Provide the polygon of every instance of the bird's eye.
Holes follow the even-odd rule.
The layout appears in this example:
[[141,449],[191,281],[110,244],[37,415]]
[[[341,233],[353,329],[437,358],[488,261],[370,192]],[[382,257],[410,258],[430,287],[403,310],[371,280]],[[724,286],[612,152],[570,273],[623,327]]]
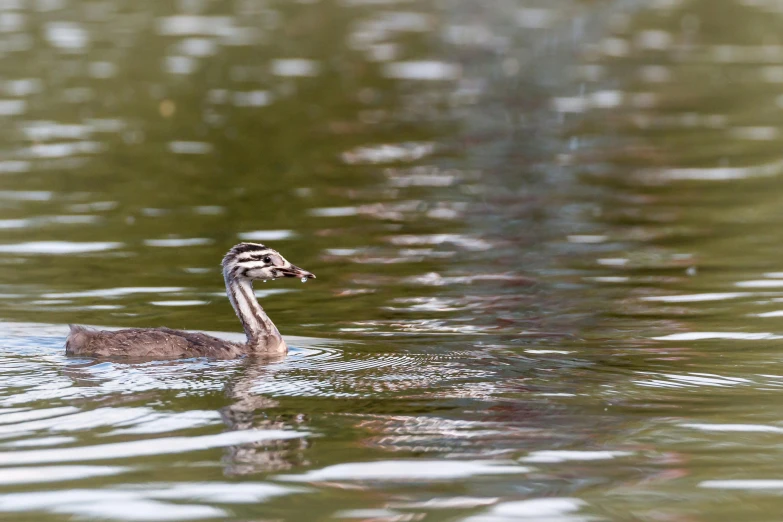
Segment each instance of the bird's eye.
[[271,258],[268,256],[267,256],[263,258],[263,261],[268,264],[271,263]]

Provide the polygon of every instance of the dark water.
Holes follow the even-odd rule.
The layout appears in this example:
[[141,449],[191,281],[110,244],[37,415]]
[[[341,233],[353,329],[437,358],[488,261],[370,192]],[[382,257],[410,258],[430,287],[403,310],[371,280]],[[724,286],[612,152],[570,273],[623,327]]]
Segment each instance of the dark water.
[[[11,520],[149,520],[578,521],[595,520],[696,521],[777,520],[783,505],[783,357],[783,158],[783,8],[774,0],[408,2],[389,0],[224,1],[0,0],[0,518]],[[241,239],[265,242],[319,277],[316,281],[256,284],[263,305],[294,348],[286,360],[274,363],[193,360],[134,362],[66,358],[62,350],[68,322],[112,327],[165,325],[239,338],[240,327],[225,297],[218,265],[223,252]]]

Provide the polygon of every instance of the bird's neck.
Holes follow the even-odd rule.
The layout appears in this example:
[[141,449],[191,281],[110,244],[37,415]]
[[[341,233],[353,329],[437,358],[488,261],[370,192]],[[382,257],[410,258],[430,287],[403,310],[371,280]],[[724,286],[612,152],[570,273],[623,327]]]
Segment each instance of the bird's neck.
[[285,347],[282,337],[276,327],[255,298],[251,280],[244,278],[236,278],[228,274],[224,274],[228,298],[243,326],[247,339],[247,344],[249,348],[261,351],[279,350],[281,346]]

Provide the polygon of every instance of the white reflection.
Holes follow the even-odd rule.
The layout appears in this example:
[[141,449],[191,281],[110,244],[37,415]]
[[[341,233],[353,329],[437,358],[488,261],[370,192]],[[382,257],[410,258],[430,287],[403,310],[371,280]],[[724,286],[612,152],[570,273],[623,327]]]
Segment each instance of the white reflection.
[[436,61],[405,61],[386,64],[383,70],[385,76],[389,78],[411,80],[454,80],[460,78],[462,71],[459,65]]
[[390,243],[400,246],[435,245],[450,244],[474,251],[482,251],[491,249],[494,245],[483,239],[462,234],[432,234],[430,235],[403,235],[393,236],[388,239]]
[[276,59],[271,62],[270,68],[273,75],[285,77],[307,77],[316,76],[319,71],[319,64],[313,60],[303,59]]
[[13,99],[0,99],[0,116],[10,116],[23,114],[26,111],[27,103],[25,100]]
[[9,229],[26,228],[31,226],[35,222],[31,219],[0,219],[0,229]]
[[389,185],[397,187],[414,187],[418,186],[431,187],[444,187],[454,185],[460,178],[459,176],[447,173],[404,173],[401,174],[389,169],[386,173],[389,178]]
[[232,29],[232,22],[231,17],[225,16],[206,16],[184,15],[176,15],[178,16],[162,17],[158,19],[158,33],[165,35],[219,35],[229,33]]
[[209,304],[209,301],[197,300],[173,300],[169,301],[152,301],[149,303],[155,306],[178,307],[182,307],[199,306]]
[[532,281],[522,276],[511,274],[482,274],[466,276],[442,276],[435,272],[430,272],[422,275],[409,277],[404,280],[407,283],[418,284],[430,286],[444,286],[456,284],[471,284],[484,281],[507,282],[525,283]]
[[764,127],[758,126],[756,127],[736,127],[729,129],[729,136],[734,139],[742,139],[754,141],[773,141],[779,138],[780,134],[779,130],[774,127]]
[[598,277],[584,277],[585,281],[594,281],[597,283],[626,283],[632,279],[626,276],[600,276]]
[[75,242],[59,241],[41,241],[34,242],[0,245],[0,253],[34,254],[55,255],[96,252],[110,250],[120,248],[124,244],[113,242],[83,242],[79,243]]
[[783,46],[775,44],[759,45],[754,46],[750,45],[738,45],[724,44],[711,46],[712,55],[712,59],[717,62],[731,63],[731,62],[744,64],[753,63],[779,62],[783,55]]
[[713,180],[718,181],[761,177],[776,176],[783,172],[783,160],[760,165],[740,167],[686,168],[677,168],[663,169],[656,174],[660,177],[671,180]]
[[271,95],[268,91],[258,90],[253,91],[241,92],[233,92],[233,105],[240,107],[260,107],[269,105],[272,101]]
[[596,260],[598,264],[606,266],[616,266],[618,267],[627,265],[631,261],[627,258],[604,258]]
[[705,386],[724,387],[750,383],[752,382],[747,379],[726,377],[712,374],[695,374],[695,373],[684,375],[683,374],[663,374],[656,374],[664,379],[653,379],[637,381],[639,385],[654,387],[682,387]]
[[99,216],[87,215],[56,215],[54,216],[43,216],[39,218],[27,219],[22,219],[0,220],[0,228],[7,226],[11,228],[23,227],[37,225],[44,225],[53,223],[58,224],[85,224],[94,223],[99,220]]
[[0,434],[6,437],[10,435],[18,436],[25,433],[46,431],[51,432],[64,432],[89,430],[101,427],[113,427],[118,428],[111,434],[120,433],[129,433],[140,434],[161,433],[174,430],[207,426],[218,422],[221,418],[217,412],[193,410],[179,413],[165,412],[158,412],[149,408],[140,407],[134,408],[112,407],[107,407],[85,411],[81,411],[49,418],[0,425]]
[[783,316],[783,310],[779,310],[775,311],[769,312],[754,314],[748,314],[751,316],[763,318],[775,317],[779,317]]
[[31,165],[29,161],[13,160],[9,160],[5,161],[0,161],[0,174],[11,173],[18,173],[27,172],[31,169]]
[[618,57],[623,57],[628,55],[631,48],[628,40],[616,37],[608,37],[603,39],[602,39],[599,45],[601,52],[607,56]]
[[651,339],[667,341],[690,341],[716,339],[735,340],[769,340],[782,339],[783,336],[770,333],[753,333],[731,332],[687,332],[685,333],[672,334],[664,336],[654,337]]
[[42,297],[55,299],[60,298],[100,297],[116,297],[130,295],[138,293],[151,293],[155,294],[160,293],[180,292],[186,290],[184,287],[120,287],[118,288],[112,288],[77,292],[55,293],[51,293],[43,294]]
[[671,81],[673,75],[671,70],[669,67],[658,65],[647,65],[639,68],[639,75],[644,82],[651,83],[663,83]]
[[194,451],[265,441],[276,441],[307,437],[310,433],[285,430],[240,430],[211,435],[183,437],[167,437],[152,439],[65,448],[4,452],[0,452],[0,465],[13,465],[101,460],[184,453]]
[[[117,487],[98,489],[72,489],[60,491],[40,491],[0,495],[0,511],[11,512],[40,511],[91,518],[155,522],[172,520],[225,519],[229,516],[228,512],[216,507],[200,504],[188,504],[184,501],[225,504],[259,504],[273,498],[308,491],[304,489],[265,483],[196,482],[192,483],[153,483],[138,487]],[[124,468],[103,468],[124,471]],[[88,471],[96,467],[83,466]],[[178,503],[161,502],[174,500]]]
[[348,164],[367,164],[386,163],[404,161],[408,162],[418,160],[435,152],[435,144],[430,142],[406,142],[395,144],[382,144],[374,146],[359,147],[343,153],[342,156],[343,161]]
[[362,519],[362,521],[366,521],[371,520],[375,522],[390,522],[400,520],[406,520],[401,513],[387,509],[354,509],[350,510],[344,510],[338,511],[332,514],[332,518],[341,519]]
[[40,79],[34,78],[26,78],[24,79],[7,80],[3,85],[3,89],[8,95],[20,97],[40,92],[43,90],[43,83]]
[[128,471],[129,468],[119,467],[97,466],[43,466],[41,467],[4,468],[0,474],[0,485],[9,485],[39,483],[84,479],[84,478],[114,475]]
[[495,504],[499,499],[496,497],[472,497],[456,496],[454,497],[440,497],[418,502],[395,502],[389,503],[389,507],[396,507],[410,509],[467,509]]
[[125,122],[119,119],[105,118],[88,118],[84,120],[85,125],[89,126],[93,132],[118,132],[125,128]]
[[214,40],[203,38],[187,38],[180,42],[180,49],[183,54],[198,57],[202,57],[209,56],[215,53],[217,49],[217,46]]
[[195,213],[203,215],[219,215],[224,213],[225,211],[224,207],[215,205],[208,205],[204,206],[198,206],[193,209]]
[[358,214],[358,207],[332,207],[330,208],[321,208],[311,209],[308,213],[313,216],[320,217],[338,217],[353,216]]
[[48,511],[52,513],[76,515],[82,518],[95,518],[108,520],[147,521],[151,522],[185,520],[226,517],[229,513],[222,509],[210,506],[165,503],[146,498],[142,492],[136,491],[106,490],[87,490],[71,489],[69,490],[21,493],[0,495],[0,511],[11,512],[40,511]]
[[79,51],[86,47],[88,42],[88,33],[76,23],[59,21],[60,22],[49,22],[44,27],[44,35],[51,45],[60,49],[70,51]]
[[520,459],[521,462],[530,463],[558,463],[570,461],[585,461],[608,460],[620,457],[633,455],[633,452],[621,451],[578,451],[556,450],[544,450],[540,451],[534,451],[527,456]]
[[641,300],[646,301],[674,303],[695,302],[720,301],[755,295],[753,293],[745,292],[724,292],[722,293],[713,293],[693,294],[683,295],[661,296],[656,296],[642,297]]
[[291,230],[259,230],[247,232],[239,233],[238,237],[243,240],[256,241],[275,241],[289,239],[295,236],[295,233]]
[[[134,416],[127,422],[114,422],[110,425],[117,427],[107,435],[128,434],[148,434],[167,433],[178,430],[198,428],[218,424],[221,418],[219,412],[204,410],[194,410],[179,412],[162,412],[153,410],[149,408],[132,408],[139,414]],[[121,427],[130,424],[130,427]]]
[[603,109],[607,109],[619,107],[623,103],[624,97],[623,91],[609,90],[604,91],[597,91],[588,95],[588,98],[592,107]]
[[63,407],[59,407],[24,411],[12,410],[7,413],[0,413],[0,425],[5,424],[23,422],[45,418],[58,416],[78,412],[78,408],[70,406]]
[[638,32],[635,38],[635,42],[637,46],[643,49],[658,50],[666,50],[671,47],[674,41],[673,37],[669,32],[662,30],[644,30]]
[[207,154],[211,152],[213,148],[211,143],[206,142],[186,141],[174,141],[169,143],[169,150],[176,154]]
[[586,235],[571,235],[567,236],[567,240],[571,243],[584,244],[589,244],[602,243],[608,240],[608,236],[604,235]]
[[779,288],[783,287],[783,280],[750,280],[748,281],[743,281],[735,282],[734,285],[738,287],[751,288]]
[[751,490],[763,490],[768,489],[783,490],[783,480],[775,479],[738,479],[734,480],[707,480],[699,483],[699,487],[711,489],[728,489]]
[[182,500],[189,499],[205,502],[228,503],[241,504],[239,503],[255,504],[274,497],[308,491],[303,488],[260,483],[232,483],[210,482],[196,482],[196,483],[162,484],[154,484],[150,485],[151,496],[161,499],[178,499]]
[[95,141],[79,141],[75,142],[49,143],[41,143],[32,146],[22,153],[37,157],[48,158],[60,158],[83,154],[91,154],[99,152],[104,149],[104,145]]
[[462,522],[513,522],[521,520],[529,520],[539,522],[579,522],[593,520],[593,517],[579,516],[574,513],[586,505],[585,501],[576,498],[556,497],[499,503],[485,513],[466,518]]
[[54,446],[73,443],[77,440],[75,437],[67,436],[54,436],[50,437],[45,437],[17,440],[5,443],[0,446],[4,447],[31,447]]
[[193,73],[197,67],[197,62],[194,58],[187,56],[169,56],[165,58],[163,66],[165,71],[172,74],[178,74],[187,75]]
[[87,138],[90,134],[92,129],[88,125],[78,124],[63,124],[52,121],[32,121],[23,125],[22,130],[28,139],[36,141],[44,141],[54,139],[73,139],[75,140]]
[[553,111],[564,113],[581,113],[586,111],[589,107],[588,100],[584,97],[558,97],[552,99]]
[[165,239],[155,239],[145,240],[143,242],[146,246],[159,247],[179,247],[194,246],[207,245],[212,243],[212,240],[207,238],[169,238]]
[[528,473],[529,468],[517,465],[509,461],[493,461],[489,460],[479,461],[427,460],[398,460],[340,464],[316,470],[312,470],[300,475],[281,475],[276,478],[285,481],[303,482],[314,481],[335,481],[344,480],[348,481],[365,480],[390,481],[433,480],[449,480],[465,478],[481,475]]
[[783,434],[783,428],[772,426],[748,424],[713,424],[691,423],[680,424],[681,427],[696,429],[702,431],[713,432],[711,431],[722,432],[758,433],[770,433]]

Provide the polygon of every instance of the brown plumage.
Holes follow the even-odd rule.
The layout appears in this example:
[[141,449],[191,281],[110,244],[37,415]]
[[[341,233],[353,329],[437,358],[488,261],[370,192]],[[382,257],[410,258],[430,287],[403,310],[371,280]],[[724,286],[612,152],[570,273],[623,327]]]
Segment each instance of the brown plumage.
[[261,244],[241,243],[232,248],[223,259],[222,267],[228,297],[245,331],[247,339],[246,343],[235,343],[201,333],[180,331],[167,328],[141,329],[137,328],[114,331],[98,331],[75,325],[70,325],[71,331],[66,341],[66,354],[73,355],[104,357],[172,358],[193,357],[233,358],[243,355],[278,355],[286,353],[287,347],[281,335],[255,298],[252,287],[252,281],[259,279],[267,280],[281,277],[316,278],[313,274],[291,264],[276,251]]
[[163,327],[151,329],[138,328],[113,331],[101,331],[90,329],[77,325],[70,325],[71,331],[66,342],[66,354],[102,357],[176,358],[205,356],[219,358],[233,358],[248,353],[245,345],[224,340],[204,334],[175,330]]

